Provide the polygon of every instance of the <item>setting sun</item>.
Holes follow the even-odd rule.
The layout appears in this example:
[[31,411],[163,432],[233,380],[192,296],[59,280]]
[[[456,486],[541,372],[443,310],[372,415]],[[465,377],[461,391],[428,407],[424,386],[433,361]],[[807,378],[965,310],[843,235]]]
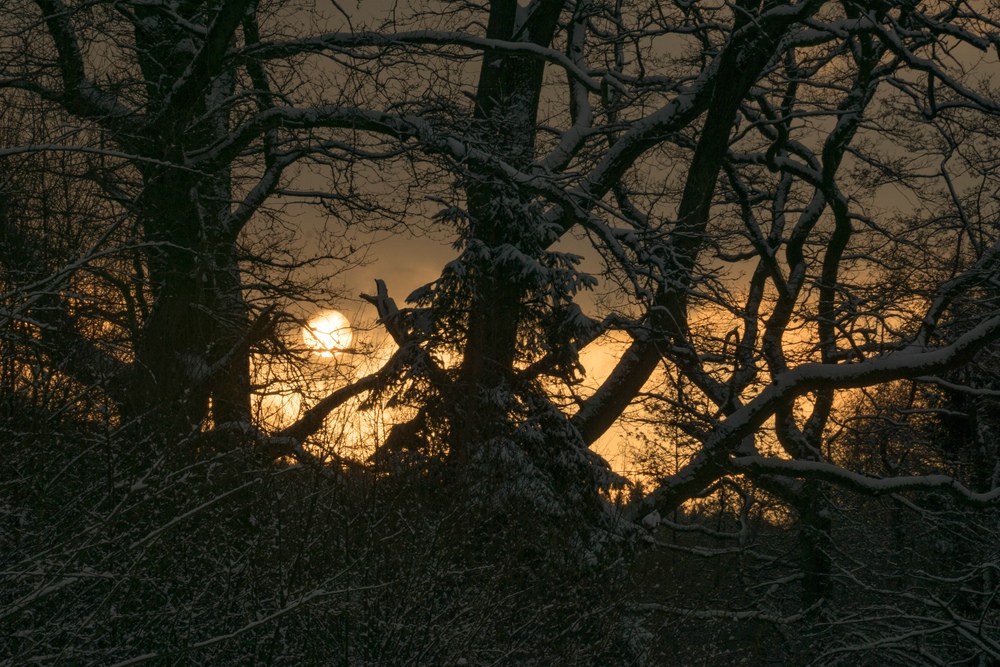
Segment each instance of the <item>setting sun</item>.
[[324,311],[313,317],[303,329],[303,342],[316,354],[322,357],[329,358],[349,348],[353,340],[353,333],[350,322],[343,314],[337,310]]

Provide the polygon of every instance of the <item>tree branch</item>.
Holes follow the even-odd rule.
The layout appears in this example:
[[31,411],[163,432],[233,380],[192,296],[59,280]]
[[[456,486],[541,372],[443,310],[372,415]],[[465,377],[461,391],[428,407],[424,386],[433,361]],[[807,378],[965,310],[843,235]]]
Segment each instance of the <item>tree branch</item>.
[[981,323],[949,345],[935,350],[909,349],[859,363],[833,365],[816,363],[805,364],[776,377],[770,386],[719,424],[705,441],[697,455],[678,472],[663,479],[656,490],[631,507],[632,514],[655,508],[662,513],[671,511],[725,473],[729,455],[745,437],[751,436],[783,405],[797,397],[822,388],[841,389],[861,387],[904,379],[909,379],[954,368],[970,361],[979,350],[1000,339],[1000,317],[994,317]]
[[984,493],[975,493],[950,476],[940,474],[879,478],[859,474],[828,462],[805,460],[792,460],[759,456],[738,456],[728,460],[724,466],[732,473],[745,472],[824,481],[865,495],[880,496],[909,491],[943,490],[963,504],[971,506],[980,506],[996,503],[1000,498],[1000,487]]

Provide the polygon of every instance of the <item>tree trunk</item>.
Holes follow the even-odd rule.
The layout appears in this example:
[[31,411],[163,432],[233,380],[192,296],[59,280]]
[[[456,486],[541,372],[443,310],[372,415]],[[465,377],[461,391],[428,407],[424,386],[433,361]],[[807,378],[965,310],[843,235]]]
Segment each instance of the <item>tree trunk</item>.
[[[156,166],[143,168],[143,192],[136,209],[145,242],[151,312],[138,336],[135,359],[137,368],[129,413],[150,423],[149,428],[174,436],[200,429],[210,416],[214,422],[248,421],[251,414],[246,306],[243,300],[235,232],[229,225],[232,188],[229,166],[210,174],[185,168],[188,154],[210,145],[229,130],[229,108],[223,103],[233,88],[232,77],[223,69],[210,73],[206,87],[193,95],[194,104],[176,114],[168,113],[178,92],[178,82],[189,76],[190,55],[178,47],[188,38],[179,22],[162,16],[156,8],[136,8],[142,21],[136,24],[136,42],[153,121],[148,135],[136,141]],[[194,24],[204,21],[204,7],[188,4],[178,9]]]
[[831,532],[832,526],[828,503],[818,482],[806,482],[803,491],[803,498],[795,505],[799,515],[799,525],[800,561],[803,572],[802,597],[803,608],[808,608],[823,600],[828,600],[831,592],[832,562],[831,558],[832,538]]
[[[510,405],[504,404],[518,354],[518,331],[525,317],[524,301],[530,287],[516,263],[497,261],[498,252],[507,245],[535,260],[544,247],[535,221],[529,213],[530,201],[489,173],[472,175],[466,188],[470,227],[466,245],[482,245],[486,259],[474,260],[470,273],[468,317],[459,384],[465,391],[454,412],[452,452],[460,461],[469,456],[468,447],[510,429]],[[544,66],[540,60],[487,51],[483,56],[474,117],[478,123],[481,143],[491,148],[498,160],[523,168],[534,158],[536,119]],[[514,41],[518,8],[516,0],[492,2],[487,37]],[[547,45],[553,35],[561,3],[549,3],[534,14],[522,32],[534,43]]]

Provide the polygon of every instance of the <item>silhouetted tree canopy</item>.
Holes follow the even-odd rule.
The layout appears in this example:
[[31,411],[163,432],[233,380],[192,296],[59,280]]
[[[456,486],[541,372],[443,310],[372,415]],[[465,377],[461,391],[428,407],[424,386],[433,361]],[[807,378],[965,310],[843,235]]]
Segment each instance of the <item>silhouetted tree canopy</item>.
[[[224,0],[16,0],[0,4],[0,424],[4,442],[0,502],[0,660],[13,664],[646,664],[744,659],[749,664],[1000,664],[997,560],[1000,232],[1000,12],[988,2],[529,0],[401,2],[385,7]],[[337,281],[380,251],[386,235],[447,239],[456,255],[409,296],[380,279],[366,295],[337,293]],[[384,342],[326,362],[300,343],[309,312],[359,299]],[[302,396],[303,405],[277,419],[263,407],[274,394]],[[613,472],[598,447],[627,451],[636,473]],[[605,370],[588,360],[595,348],[615,361]]]

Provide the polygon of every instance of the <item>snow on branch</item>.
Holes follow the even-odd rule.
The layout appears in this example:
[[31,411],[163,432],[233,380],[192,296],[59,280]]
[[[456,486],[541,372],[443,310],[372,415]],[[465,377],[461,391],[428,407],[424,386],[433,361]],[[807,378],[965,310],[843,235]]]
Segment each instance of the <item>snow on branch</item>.
[[780,375],[758,395],[717,425],[695,457],[676,473],[662,479],[656,489],[629,509],[632,516],[640,516],[655,508],[662,513],[673,510],[690,497],[725,474],[731,461],[729,455],[745,437],[750,436],[783,406],[798,396],[821,389],[848,389],[913,378],[954,368],[971,360],[980,349],[1000,339],[1000,315],[984,321],[949,345],[931,350],[912,348],[857,363],[837,364],[808,363]]
[[188,64],[182,76],[176,80],[170,92],[159,108],[154,125],[164,121],[173,122],[178,114],[192,115],[197,107],[194,102],[205,88],[222,60],[237,28],[251,5],[252,0],[228,0],[223,2],[200,48]]
[[962,503],[975,506],[993,503],[1000,499],[1000,487],[984,493],[975,493],[950,476],[939,474],[880,478],[859,474],[828,462],[782,459],[773,457],[753,456],[740,456],[729,459],[725,466],[733,472],[746,472],[793,477],[800,479],[813,479],[831,483],[863,494],[878,496],[908,491],[943,490]]
[[305,39],[280,42],[262,43],[243,50],[234,56],[237,61],[285,58],[296,54],[348,48],[377,47],[383,48],[405,45],[455,46],[534,57],[559,66],[593,93],[601,93],[601,84],[593,79],[582,67],[560,51],[530,42],[515,42],[476,36],[454,31],[419,30],[408,32],[393,33],[367,32],[343,33],[331,33]]
[[190,153],[188,157],[193,164],[226,165],[238,156],[259,137],[269,131],[277,129],[298,129],[339,128],[360,130],[390,136],[401,140],[428,136],[431,131],[429,122],[417,116],[405,116],[344,106],[329,105],[311,108],[277,107],[268,108],[220,140],[200,151]]
[[[207,648],[233,639],[247,632],[274,622],[282,617],[303,607],[316,600],[334,596],[340,596],[385,588],[388,584],[381,583],[367,586],[358,586],[333,590],[318,588],[305,593],[276,610],[236,629],[192,644],[181,651],[186,652]],[[180,651],[173,651],[169,653],[148,652],[116,663],[110,667],[128,667],[153,660],[175,655]]]
[[58,53],[57,61],[64,90],[58,101],[72,113],[95,120],[112,129],[124,127],[133,131],[138,128],[134,112],[113,95],[97,88],[96,84],[87,76],[82,49],[77,37],[77,30],[73,23],[70,10],[59,0],[35,0],[43,13],[46,26]]

